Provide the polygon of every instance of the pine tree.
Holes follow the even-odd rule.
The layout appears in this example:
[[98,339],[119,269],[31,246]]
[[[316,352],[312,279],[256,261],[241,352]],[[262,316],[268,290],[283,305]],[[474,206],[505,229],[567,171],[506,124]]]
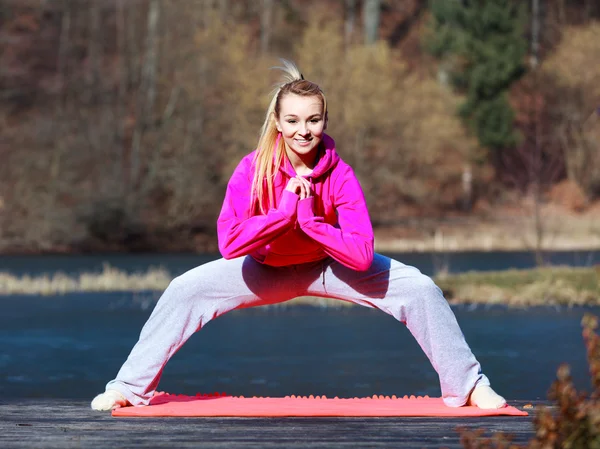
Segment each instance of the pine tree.
[[523,3],[513,0],[431,0],[431,32],[426,42],[427,46],[431,52],[442,60],[442,65],[451,84],[466,95],[466,99],[458,112],[478,138],[481,145],[498,151],[515,145],[519,137],[513,127],[514,113],[508,99],[507,92],[510,85],[524,73],[524,58],[527,46],[524,30],[526,10],[522,7]]

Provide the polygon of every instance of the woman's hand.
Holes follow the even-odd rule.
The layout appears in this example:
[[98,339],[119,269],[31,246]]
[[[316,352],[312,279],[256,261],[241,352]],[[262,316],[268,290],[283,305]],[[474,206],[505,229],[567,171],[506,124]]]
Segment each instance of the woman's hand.
[[301,196],[303,185],[300,180],[295,177],[290,179],[287,184],[285,190],[292,192],[298,195],[299,196]]
[[296,178],[300,181],[303,186],[303,194],[299,195],[301,200],[312,196],[312,188],[311,184],[309,180],[305,178],[300,176],[296,176]]
[[308,197],[312,196],[311,186],[308,180],[299,176],[290,179],[285,189],[292,192],[296,194],[300,197],[300,200],[304,199]]

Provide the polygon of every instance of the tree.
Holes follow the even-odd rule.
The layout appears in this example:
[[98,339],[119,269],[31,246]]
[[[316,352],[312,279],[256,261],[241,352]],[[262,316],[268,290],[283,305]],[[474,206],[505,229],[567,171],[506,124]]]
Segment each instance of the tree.
[[[311,80],[315,80],[324,88],[330,105],[328,130],[336,139],[336,144],[345,158],[353,167],[363,186],[375,224],[390,223],[403,217],[402,208],[430,209],[455,207],[463,201],[462,180],[463,168],[475,151],[477,145],[474,138],[468,136],[457,115],[447,112],[457,108],[458,96],[438,84],[433,77],[424,77],[418,73],[411,73],[392,48],[383,39],[372,45],[355,43],[346,48],[343,34],[344,22],[332,20],[324,12],[312,14],[297,51],[297,61]],[[474,169],[473,176],[479,178],[480,172]],[[315,47],[314,42],[322,43]]]
[[511,84],[524,73],[524,56],[526,52],[527,43],[523,35],[525,12],[523,7],[510,0],[465,0],[459,1],[433,0],[431,4],[432,23],[431,30],[426,42],[428,48],[436,56],[442,59],[442,66],[446,70],[450,83],[460,92],[466,94],[466,99],[459,108],[460,115],[477,137],[481,145],[499,152],[504,149],[515,145],[519,138],[513,127],[514,113],[508,101],[507,91]]
[[600,104],[600,69],[597,64],[590,64],[589,61],[596,61],[600,56],[600,22],[584,26],[572,26],[566,27],[561,41],[554,52],[543,64],[542,69],[547,75],[555,78],[555,98],[551,109],[555,116],[554,132],[563,149],[566,165],[567,176],[584,190],[589,199],[600,198],[600,160],[598,156],[600,148],[600,127],[597,121],[598,115],[594,112]]
[[539,63],[540,34],[541,23],[540,16],[540,0],[531,0],[531,48],[530,65],[532,69],[536,69]]
[[344,32],[346,49],[350,46],[352,40],[352,36],[354,31],[356,15],[356,0],[344,0],[344,9],[345,15]]
[[381,0],[364,0],[363,7],[363,18],[364,24],[365,44],[367,45],[372,45],[378,40],[379,34]]
[[260,45],[261,51],[264,55],[268,51],[271,37],[272,26],[273,6],[273,0],[261,0],[260,23]]

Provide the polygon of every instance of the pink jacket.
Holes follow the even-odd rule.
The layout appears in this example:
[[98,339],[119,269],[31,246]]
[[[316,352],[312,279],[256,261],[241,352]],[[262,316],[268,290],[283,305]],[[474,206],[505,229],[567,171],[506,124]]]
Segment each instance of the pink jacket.
[[261,263],[273,266],[284,266],[322,260],[329,256],[350,268],[360,271],[368,270],[372,262],[374,251],[373,231],[363,193],[351,167],[342,160],[336,152],[334,140],[326,134],[321,144],[325,150],[311,175],[307,176],[313,186],[313,197],[302,200],[294,193],[284,190],[289,179],[297,174],[287,159],[274,179],[275,205],[266,215],[257,215],[250,209],[250,195],[254,169],[253,160],[254,152],[244,157],[235,170],[228,184],[222,209],[217,222],[219,249],[224,258],[229,259],[249,255]]

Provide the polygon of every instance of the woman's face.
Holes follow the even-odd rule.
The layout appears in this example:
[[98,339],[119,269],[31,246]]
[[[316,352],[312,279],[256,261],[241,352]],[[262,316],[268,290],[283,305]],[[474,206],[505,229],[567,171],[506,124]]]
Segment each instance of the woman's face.
[[290,151],[303,160],[308,156],[316,156],[318,146],[322,139],[326,126],[326,118],[324,117],[322,99],[318,96],[301,96],[293,94],[287,94],[280,101],[280,113],[276,120],[276,124],[278,131],[282,133],[288,155]]

